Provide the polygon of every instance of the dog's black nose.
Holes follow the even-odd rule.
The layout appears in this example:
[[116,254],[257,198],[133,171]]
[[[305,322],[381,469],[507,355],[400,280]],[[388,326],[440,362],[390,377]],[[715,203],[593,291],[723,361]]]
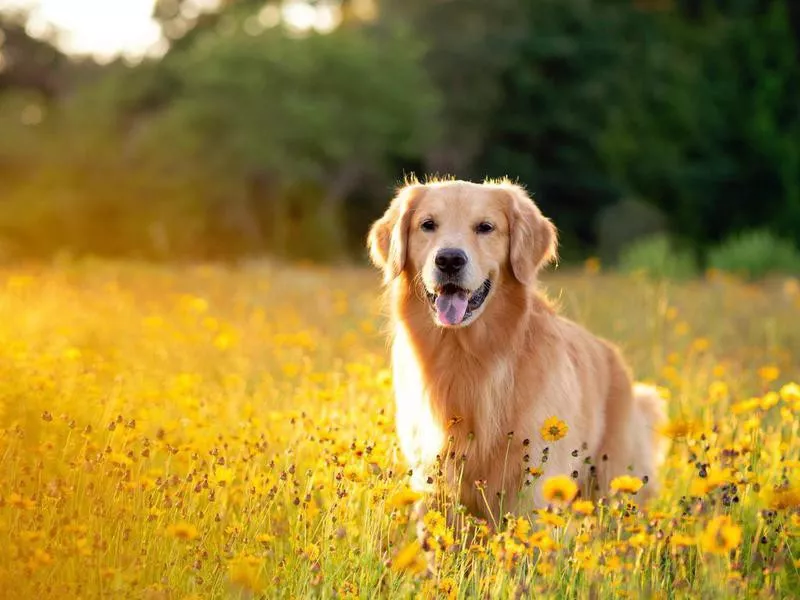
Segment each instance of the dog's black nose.
[[463,266],[467,263],[467,257],[464,251],[454,248],[448,248],[439,250],[435,258],[435,263],[439,270],[448,275],[453,275],[459,272]]

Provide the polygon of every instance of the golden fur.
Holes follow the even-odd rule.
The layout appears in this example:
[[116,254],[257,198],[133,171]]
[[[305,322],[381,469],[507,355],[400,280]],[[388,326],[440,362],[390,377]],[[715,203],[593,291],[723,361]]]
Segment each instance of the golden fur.
[[[645,499],[656,491],[657,448],[653,430],[661,416],[660,400],[653,389],[634,385],[622,359],[615,347],[558,314],[537,291],[537,271],[556,256],[557,231],[520,186],[504,181],[479,184],[460,181],[437,181],[423,184],[412,182],[403,187],[369,233],[368,245],[373,262],[384,271],[392,322],[392,357],[397,427],[401,448],[412,469],[412,486],[428,492],[440,478],[470,512],[494,522],[502,513],[524,511],[544,506],[540,483],[527,468],[541,466],[545,476],[576,473],[585,495],[595,487],[605,491],[613,477],[630,473],[650,480],[640,493]],[[458,247],[470,258],[462,273],[463,288],[473,292],[486,278],[491,280],[491,292],[467,323],[447,327],[437,320],[428,296],[436,291],[435,253],[446,247]],[[570,427],[564,440],[547,443],[539,433],[545,419],[556,416]],[[477,233],[476,223],[489,222],[494,228],[490,233]],[[427,219],[436,223],[436,231],[425,231],[422,222]]]

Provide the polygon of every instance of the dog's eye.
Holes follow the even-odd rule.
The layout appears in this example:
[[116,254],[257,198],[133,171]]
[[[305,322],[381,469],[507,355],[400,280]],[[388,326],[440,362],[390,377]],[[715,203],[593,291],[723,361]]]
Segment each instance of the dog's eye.
[[475,229],[476,233],[481,234],[487,234],[492,232],[495,228],[493,224],[488,222],[482,222],[477,225]]
[[425,219],[420,225],[420,230],[427,232],[434,232],[437,226],[435,222],[431,219]]

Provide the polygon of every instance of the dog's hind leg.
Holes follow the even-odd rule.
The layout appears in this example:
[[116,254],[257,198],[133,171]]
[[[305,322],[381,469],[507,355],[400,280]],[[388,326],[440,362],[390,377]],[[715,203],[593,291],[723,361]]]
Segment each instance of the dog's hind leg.
[[642,504],[658,493],[657,469],[663,457],[664,446],[659,443],[657,430],[664,418],[663,403],[656,388],[639,384],[634,385],[625,366],[614,349],[610,349],[609,362],[611,376],[606,401],[605,424],[603,437],[595,461],[599,491],[601,495],[609,494],[611,481],[615,478],[624,475],[636,476],[646,483],[637,495],[637,501]]
[[597,457],[597,476],[601,495],[609,493],[611,481],[615,478],[624,475],[632,475],[646,483],[636,495],[637,502],[642,505],[657,495],[660,489],[658,478],[658,469],[664,457],[666,447],[658,431],[659,427],[664,419],[663,401],[655,388],[639,384],[630,387],[629,408],[623,419],[619,412],[613,414],[614,419],[607,422],[606,434]]

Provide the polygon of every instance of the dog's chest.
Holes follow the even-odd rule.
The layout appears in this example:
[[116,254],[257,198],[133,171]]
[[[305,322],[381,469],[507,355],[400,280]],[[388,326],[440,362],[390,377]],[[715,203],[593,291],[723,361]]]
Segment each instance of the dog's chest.
[[437,456],[470,454],[486,456],[505,435],[503,428],[512,416],[508,413],[513,406],[514,380],[512,369],[503,361],[488,362],[446,351],[421,359],[420,354],[402,337],[397,337],[393,346],[393,363],[398,427],[404,451],[421,462],[431,462]]

